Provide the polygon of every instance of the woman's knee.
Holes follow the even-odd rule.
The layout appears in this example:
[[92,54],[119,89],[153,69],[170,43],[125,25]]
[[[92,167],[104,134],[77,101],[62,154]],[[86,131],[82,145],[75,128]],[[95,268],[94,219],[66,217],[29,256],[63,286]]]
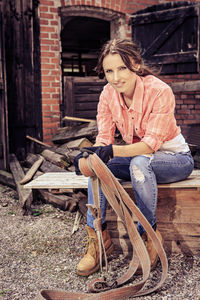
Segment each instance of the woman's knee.
[[149,166],[151,156],[149,155],[147,156],[141,155],[139,156],[135,156],[131,161],[130,168],[130,172],[134,177],[137,181],[139,181],[144,182],[145,178],[145,171]]

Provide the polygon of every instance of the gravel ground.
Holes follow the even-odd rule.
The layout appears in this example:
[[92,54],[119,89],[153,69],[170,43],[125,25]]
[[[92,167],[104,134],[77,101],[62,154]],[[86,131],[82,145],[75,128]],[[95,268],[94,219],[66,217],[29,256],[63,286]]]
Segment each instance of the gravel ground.
[[[100,277],[100,272],[87,278],[82,278],[76,275],[76,266],[81,257],[84,252],[85,242],[85,231],[84,227],[86,219],[82,218],[79,230],[71,236],[75,213],[64,212],[51,206],[38,202],[33,204],[33,214],[30,216],[22,216],[19,214],[17,193],[13,190],[0,184],[0,294],[0,300],[34,300],[38,292],[43,289],[63,289],[71,291],[87,291],[87,285],[93,278]],[[146,300],[153,299],[165,300],[172,299],[195,300],[200,299],[200,256],[185,256],[181,254],[174,254],[168,257],[169,263],[169,271],[167,279],[160,290],[150,295],[141,297],[133,298]],[[113,254],[109,263],[109,276],[114,273],[116,277],[127,268],[128,262],[120,255]],[[160,271],[160,265],[157,270],[152,273],[150,278],[149,285],[155,283]],[[134,281],[139,278],[134,277]]]

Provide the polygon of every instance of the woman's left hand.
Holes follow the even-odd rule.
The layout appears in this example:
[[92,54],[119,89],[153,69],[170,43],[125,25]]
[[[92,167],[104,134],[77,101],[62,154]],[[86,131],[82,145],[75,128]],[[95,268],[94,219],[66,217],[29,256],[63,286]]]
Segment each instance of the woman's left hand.
[[80,168],[79,170],[78,162],[80,158],[84,157],[83,153],[85,153],[85,152],[89,154],[92,152],[92,153],[96,153],[103,162],[106,163],[112,158],[113,158],[113,148],[111,143],[110,145],[106,146],[89,147],[83,148],[81,149],[81,153],[78,154],[74,159],[74,161],[75,171],[77,175],[81,175]]

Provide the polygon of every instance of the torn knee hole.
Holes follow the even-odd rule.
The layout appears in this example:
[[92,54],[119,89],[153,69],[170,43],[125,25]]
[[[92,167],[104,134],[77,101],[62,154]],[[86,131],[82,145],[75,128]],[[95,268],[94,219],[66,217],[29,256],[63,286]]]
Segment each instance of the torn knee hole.
[[144,175],[141,170],[139,170],[134,164],[133,169],[133,174],[136,180],[136,181],[143,182],[144,182],[145,178]]

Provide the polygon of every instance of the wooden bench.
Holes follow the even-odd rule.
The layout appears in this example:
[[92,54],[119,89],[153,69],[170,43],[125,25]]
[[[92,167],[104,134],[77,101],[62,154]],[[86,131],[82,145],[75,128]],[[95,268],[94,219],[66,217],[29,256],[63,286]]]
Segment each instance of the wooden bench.
[[[200,246],[200,170],[194,170],[190,176],[190,177],[183,181],[167,184],[158,184],[158,195],[157,218],[158,227],[162,234],[165,242],[165,248],[167,252],[172,253],[170,252],[179,253],[177,252],[198,254]],[[83,176],[76,176],[76,174],[71,172],[64,173],[45,173],[24,186],[25,188],[40,189],[57,189],[61,188],[78,189],[87,189],[88,178]],[[116,248],[126,254],[130,251],[130,243],[123,224],[116,216],[113,210],[108,205],[107,212],[107,216],[108,228]],[[134,201],[134,197],[130,182],[122,182],[122,185],[126,190]]]

